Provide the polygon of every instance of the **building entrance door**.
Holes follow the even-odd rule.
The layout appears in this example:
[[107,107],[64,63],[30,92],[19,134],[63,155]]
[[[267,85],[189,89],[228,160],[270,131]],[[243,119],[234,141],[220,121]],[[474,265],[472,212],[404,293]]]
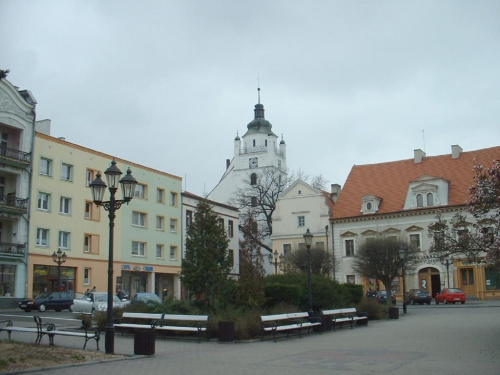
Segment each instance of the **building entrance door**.
[[419,282],[418,289],[427,289],[431,293],[433,297],[439,292],[441,287],[439,270],[433,267],[422,268],[418,273],[418,278]]

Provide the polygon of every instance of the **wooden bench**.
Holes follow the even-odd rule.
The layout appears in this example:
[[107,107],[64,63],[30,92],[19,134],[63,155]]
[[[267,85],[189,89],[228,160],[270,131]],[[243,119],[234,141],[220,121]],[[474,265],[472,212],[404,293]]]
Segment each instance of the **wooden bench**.
[[[208,341],[208,327],[209,315],[193,315],[171,314],[138,313],[137,313],[124,312],[121,320],[129,320],[132,322],[125,322],[114,324],[115,328],[122,329],[122,328],[139,329],[153,329],[157,331],[187,332],[196,333],[197,337],[197,342],[200,342],[201,334],[205,332]],[[144,323],[136,323],[137,321],[142,322]],[[186,324],[186,322],[190,322],[190,324]]]
[[77,331],[61,330],[57,329],[56,325],[52,323],[46,323],[44,324],[39,316],[34,316],[33,318],[37,327],[28,327],[14,326],[12,320],[1,321],[7,325],[0,327],[0,332],[5,330],[8,334],[9,340],[11,339],[11,333],[13,332],[36,333],[37,336],[34,344],[40,344],[43,336],[47,335],[49,338],[49,344],[54,346],[54,335],[64,336],[81,337],[85,339],[83,349],[85,349],[88,341],[92,339],[96,341],[97,350],[99,350],[100,331],[96,328],[92,330]]
[[326,310],[322,311],[323,316],[327,316],[331,317],[334,331],[338,325],[341,327],[346,323],[350,324],[352,330],[355,321],[357,325],[358,324],[368,324],[368,318],[366,313],[362,312],[357,312],[356,308],[342,308],[344,309]]
[[320,317],[310,317],[308,312],[297,312],[299,313],[278,314],[261,316],[261,320],[263,325],[263,338],[266,333],[272,333],[274,342],[276,342],[276,334],[280,332],[286,333],[288,338],[290,332],[298,331],[299,337],[302,337],[302,329],[305,328],[309,331],[309,329],[322,324]]

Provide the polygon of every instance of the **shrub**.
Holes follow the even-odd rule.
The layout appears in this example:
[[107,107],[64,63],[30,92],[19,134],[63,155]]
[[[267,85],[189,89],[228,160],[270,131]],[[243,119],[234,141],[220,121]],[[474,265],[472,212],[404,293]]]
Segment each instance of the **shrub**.
[[379,304],[377,300],[372,298],[362,298],[357,307],[357,312],[366,312],[369,320],[377,320],[387,318],[388,312],[386,305]]

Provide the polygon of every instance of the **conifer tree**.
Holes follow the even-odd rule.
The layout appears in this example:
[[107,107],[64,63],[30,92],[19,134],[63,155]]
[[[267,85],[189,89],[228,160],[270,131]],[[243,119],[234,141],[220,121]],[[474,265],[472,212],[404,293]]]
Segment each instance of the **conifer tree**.
[[218,216],[213,212],[212,208],[206,200],[200,200],[197,206],[193,223],[187,228],[186,249],[186,254],[182,264],[181,279],[185,288],[199,300],[203,301],[206,308],[209,311],[213,309],[215,300],[226,284],[231,265],[228,248],[229,240],[223,228],[219,223]]

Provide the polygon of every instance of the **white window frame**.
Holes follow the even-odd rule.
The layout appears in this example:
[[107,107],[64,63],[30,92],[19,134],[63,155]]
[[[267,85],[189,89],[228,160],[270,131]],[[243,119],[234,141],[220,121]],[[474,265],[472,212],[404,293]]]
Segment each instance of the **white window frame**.
[[171,192],[170,201],[170,205],[174,207],[178,206],[177,205],[178,199],[178,194],[175,192]]
[[52,160],[44,157],[42,157],[40,158],[39,167],[39,174],[41,175],[48,176],[52,176]]
[[69,164],[65,163],[61,163],[61,180],[66,181],[72,181],[73,179],[73,166]]
[[147,188],[146,185],[142,184],[137,184],[135,188],[134,197],[137,198],[142,199],[146,199],[146,192]]
[[169,253],[169,259],[172,260],[176,260],[177,258],[177,246],[170,246]]
[[88,234],[85,234],[84,237],[84,250],[83,248],[84,253],[91,253],[92,251],[92,236]]
[[[420,251],[422,246],[422,242],[421,234],[419,233],[410,233],[408,236],[408,242],[412,245],[416,242],[418,242],[418,246],[417,251]],[[418,240],[419,241],[414,241],[413,239],[415,236]]]
[[146,242],[136,241],[132,241],[132,255],[135,256],[139,256],[144,257],[146,253],[146,246],[147,246]]
[[58,240],[58,246],[59,248],[69,250],[71,247],[71,233],[66,231],[59,231]]
[[60,207],[59,212],[60,214],[69,215],[71,214],[71,198],[62,196],[60,198]]
[[132,216],[132,225],[138,227],[142,227],[142,228],[146,227],[147,219],[147,214],[142,212],[137,211],[133,211]]
[[[351,258],[355,256],[355,240],[352,238],[346,238],[348,239],[344,239],[344,257],[349,258]],[[348,255],[348,249],[347,242],[352,243],[352,254]]]
[[162,244],[157,244],[156,247],[155,257],[158,259],[162,259],[164,255],[164,245]]
[[178,227],[177,223],[177,219],[173,218],[171,218],[170,221],[170,232],[173,233],[177,233],[177,227]]
[[91,268],[85,267],[84,270],[83,281],[83,285],[90,285],[91,283]]
[[37,209],[43,211],[49,211],[50,209],[50,202],[51,194],[43,192],[39,192],[38,195],[37,205]]
[[297,216],[297,227],[301,228],[304,227],[305,227],[305,216],[301,215],[299,216]]
[[36,243],[37,246],[48,247],[49,245],[49,240],[50,230],[46,228],[37,228]]
[[234,224],[233,220],[228,220],[228,237],[233,238],[234,236]]
[[156,218],[156,229],[159,230],[164,231],[165,229],[165,217],[163,216],[157,215]]
[[160,188],[157,188],[157,203],[165,203],[165,190]]
[[91,184],[95,178],[95,171],[91,169],[87,169],[86,172],[86,186],[90,186],[90,182]]

